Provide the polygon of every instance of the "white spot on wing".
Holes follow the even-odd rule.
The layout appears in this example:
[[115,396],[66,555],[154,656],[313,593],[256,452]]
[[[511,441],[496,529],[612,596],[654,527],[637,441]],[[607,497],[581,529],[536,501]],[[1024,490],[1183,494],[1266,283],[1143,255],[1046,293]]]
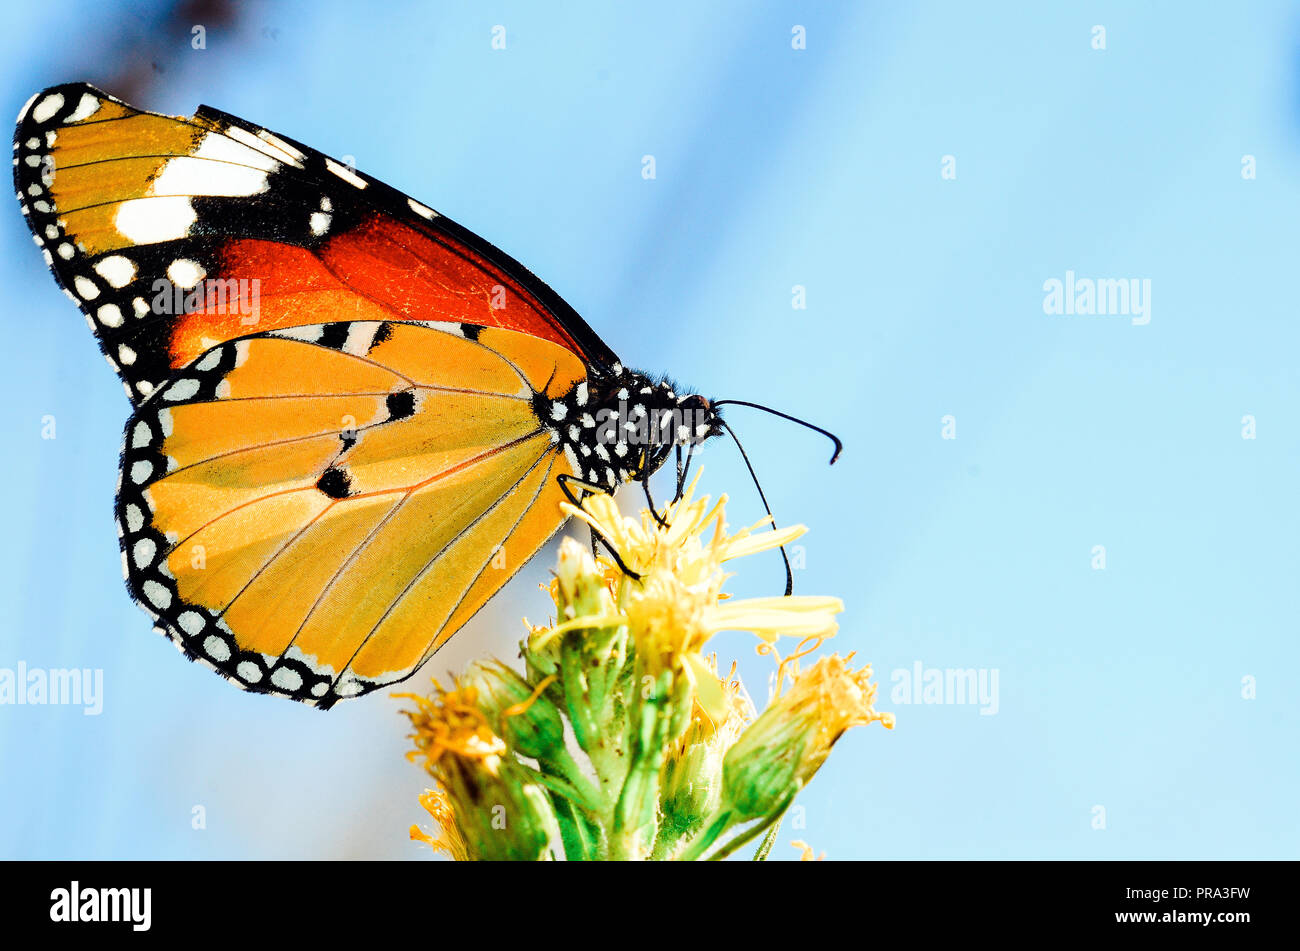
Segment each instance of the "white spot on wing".
[[273,332],[273,336],[298,340],[311,343],[317,342],[323,334],[324,329],[323,325],[315,324],[281,329]]
[[134,278],[136,271],[136,265],[129,259],[121,255],[110,255],[97,262],[93,265],[95,271],[114,288],[122,288]]
[[305,157],[304,153],[268,130],[262,129],[257,133],[258,137],[269,145],[291,157],[294,164],[300,167],[302,161]]
[[89,93],[84,92],[75,110],[65,118],[65,123],[79,122],[87,119],[100,109],[101,101]]
[[156,553],[156,544],[151,538],[145,537],[138,540],[132,548],[132,557],[137,569],[142,569],[151,564]]
[[145,580],[142,585],[142,592],[148,601],[160,610],[165,610],[171,605],[171,592],[161,584],[152,580]]
[[367,187],[367,183],[348,168],[331,159],[325,159],[327,169],[333,174],[346,181],[358,188],[363,189]]
[[219,364],[222,356],[222,350],[219,348],[215,348],[203,356],[195,366],[198,371],[205,372],[212,370]]
[[169,197],[152,197],[129,200],[122,203],[117,212],[114,224],[120,234],[137,244],[149,244],[182,238],[186,236],[197,217],[189,198],[182,196]]
[[362,321],[352,323],[349,327],[347,338],[343,346],[343,351],[356,356],[363,356],[368,352],[380,325],[379,321]]
[[237,143],[241,144],[277,161],[301,167],[300,163],[289,154],[275,148],[244,129],[237,126],[231,126],[223,130],[223,135]]
[[438,215],[434,210],[412,199],[408,198],[408,204],[413,211],[426,219],[431,220]]
[[274,670],[271,679],[273,684],[280,689],[291,692],[299,690],[303,683],[301,675],[296,671],[282,666]]
[[243,661],[237,665],[236,672],[239,678],[248,683],[256,683],[260,681],[262,677],[262,672],[255,664],[250,661]]
[[167,400],[174,402],[189,399],[199,391],[199,381],[195,378],[182,378],[168,387],[164,395]]
[[264,145],[251,136],[237,141],[234,135],[211,132],[204,136],[199,146],[192,154],[194,158],[247,166],[267,172],[275,171],[279,164],[275,158],[266,154]]
[[174,285],[186,289],[193,289],[206,275],[206,271],[194,261],[187,259],[176,259],[167,267],[167,276]]
[[64,96],[59,93],[53,93],[42,99],[31,112],[31,118],[39,124],[47,121],[64,105]]
[[[176,196],[209,195],[235,197],[246,197],[267,191],[267,171],[227,161],[214,161],[192,156],[180,156],[167,161],[151,188],[152,196]],[[262,155],[264,161],[271,161]],[[251,150],[243,150],[251,154]]]

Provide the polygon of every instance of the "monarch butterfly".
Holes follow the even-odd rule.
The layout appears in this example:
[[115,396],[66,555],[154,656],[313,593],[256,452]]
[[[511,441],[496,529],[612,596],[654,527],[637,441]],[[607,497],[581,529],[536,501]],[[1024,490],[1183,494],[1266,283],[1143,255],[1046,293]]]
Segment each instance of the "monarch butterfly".
[[514,259],[420,202],[297,142],[206,106],[184,119],[143,112],[87,84],[65,84],[33,95],[19,116],[14,147],[17,196],[46,264],[86,319],[133,405],[124,436],[116,510],[125,578],[133,597],[179,650],[247,690],[276,694],[323,708],[409,677],[559,530],[562,497],[643,482],[676,451],[679,493],[693,447],[727,428],[716,403],[626,367],[572,308]]

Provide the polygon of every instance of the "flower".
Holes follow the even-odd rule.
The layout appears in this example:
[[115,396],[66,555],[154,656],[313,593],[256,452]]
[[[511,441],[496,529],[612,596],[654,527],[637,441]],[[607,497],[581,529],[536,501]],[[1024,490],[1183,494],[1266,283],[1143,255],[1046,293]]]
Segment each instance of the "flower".
[[417,704],[415,711],[402,711],[410,720],[415,730],[412,736],[417,749],[407,755],[412,760],[424,757],[427,768],[433,771],[446,754],[481,762],[486,771],[494,774],[501,755],[506,752],[506,745],[493,731],[486,717],[477,705],[478,691],[474,687],[447,691],[434,679],[435,696],[427,698],[411,693],[394,694],[400,698],[411,699]]
[[[571,538],[563,540],[550,592],[556,622],[529,628],[521,646],[522,673],[496,660],[475,661],[446,691],[435,681],[432,697],[412,696],[413,752],[437,783],[419,800],[436,822],[436,834],[413,827],[410,836],[458,859],[718,859],[763,835],[756,859],[768,855],[784,812],[848,727],[880,720],[892,727],[892,715],[876,712],[869,666],[855,671],[847,658],[825,657],[801,673],[799,662],[836,631],[837,598],[783,597],[731,599],[725,591],[727,562],[788,543],[804,534],[802,526],[765,531],[763,522],[731,534],[724,523],[726,497],[695,499],[693,482],[681,500],[660,513],[644,511],[639,521],[623,517],[607,495],[597,493],[563,509],[601,533],[613,555],[599,558]],[[759,639],[759,653],[777,658],[774,695],[760,716],[736,673],[736,663],[722,676],[716,654],[704,654],[710,638],[721,629],[751,630]],[[776,649],[782,637],[798,637],[798,644],[782,661]]]
[[703,819],[716,811],[721,798],[723,761],[726,752],[756,715],[753,703],[737,676],[734,662],[726,679],[716,675],[716,656],[710,656],[706,661],[725,701],[727,712],[721,720],[716,719],[697,702],[692,712],[690,724],[665,764],[661,794],[663,816],[658,845],[661,852],[695,832]]
[[473,697],[486,722],[491,723],[512,750],[526,757],[547,760],[562,754],[564,741],[563,721],[553,702],[540,694],[555,676],[551,675],[537,690],[517,673],[498,661],[483,661],[472,664],[461,680]]
[[805,672],[793,672],[794,683],[787,693],[778,696],[727,752],[723,772],[724,796],[737,815],[745,819],[759,817],[784,808],[819,769],[836,741],[852,726],[881,722],[888,729],[894,728],[894,714],[877,712],[873,705],[878,686],[870,682],[871,666],[854,670],[847,659],[833,654],[820,659]]
[[439,829],[439,835],[427,834],[416,825],[411,826],[409,833],[412,840],[424,842],[436,851],[445,852],[453,861],[464,861],[469,859],[468,851],[455,820],[455,813],[451,800],[444,791],[437,789],[428,789],[419,798],[419,802],[434,819]]
[[412,694],[397,695],[415,701],[416,709],[403,711],[415,728],[411,736],[416,748],[407,755],[412,760],[423,759],[426,771],[437,780],[438,788],[427,792],[420,801],[439,824],[440,836],[430,836],[412,826],[411,835],[459,859],[545,859],[561,853],[560,834],[551,802],[538,783],[534,774],[511,754],[505,740],[491,729],[478,688],[458,682],[449,692],[434,679],[434,696],[427,698]]
[[[802,595],[731,600],[721,589],[729,576],[722,567],[728,561],[787,545],[807,532],[803,525],[759,532],[768,519],[729,535],[725,522],[726,495],[711,506],[709,497],[693,498],[698,475],[679,501],[669,506],[662,523],[649,510],[642,513],[639,523],[622,515],[611,496],[599,492],[583,499],[580,506],[562,503],[564,511],[588,523],[607,543],[634,576],[622,574],[612,563],[604,565],[612,596],[591,617],[571,616],[555,629],[626,625],[651,676],[663,670],[683,671],[696,688],[698,702],[715,720],[726,716],[727,702],[702,652],[712,635],[724,630],[749,630],[771,646],[782,636],[824,639],[837,632],[835,616],[844,610],[840,598]],[[562,556],[577,561],[571,549]]]

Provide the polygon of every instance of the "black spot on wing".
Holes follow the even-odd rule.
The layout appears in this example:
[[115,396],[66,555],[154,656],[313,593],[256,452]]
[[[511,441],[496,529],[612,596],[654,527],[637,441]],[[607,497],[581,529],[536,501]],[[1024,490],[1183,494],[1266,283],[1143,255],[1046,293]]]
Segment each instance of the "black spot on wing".
[[399,420],[411,417],[414,413],[415,407],[415,399],[413,391],[406,390],[389,394],[386,398],[386,406],[389,413],[389,421]]
[[344,499],[350,494],[350,478],[344,469],[330,466],[322,475],[316,484],[317,488],[328,497],[334,499]]

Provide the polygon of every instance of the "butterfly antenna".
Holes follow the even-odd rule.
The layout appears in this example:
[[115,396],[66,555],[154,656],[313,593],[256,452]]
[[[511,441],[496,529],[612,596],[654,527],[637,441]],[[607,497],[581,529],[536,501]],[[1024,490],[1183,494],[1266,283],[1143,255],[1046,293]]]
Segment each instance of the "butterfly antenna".
[[[738,449],[756,487],[766,513],[772,520],[773,528],[776,527],[774,518],[762,488],[747,454],[734,431],[721,417],[717,417],[718,423],[728,432]],[[780,549],[786,572],[785,596],[792,595],[793,585],[792,569],[784,545]]]
[[832,441],[834,448],[829,464],[834,464],[843,449],[841,440],[831,432],[804,420],[760,404],[741,400],[729,399],[725,400],[715,401],[710,405],[716,407],[729,404],[746,406],[760,410],[795,423],[823,435]]

